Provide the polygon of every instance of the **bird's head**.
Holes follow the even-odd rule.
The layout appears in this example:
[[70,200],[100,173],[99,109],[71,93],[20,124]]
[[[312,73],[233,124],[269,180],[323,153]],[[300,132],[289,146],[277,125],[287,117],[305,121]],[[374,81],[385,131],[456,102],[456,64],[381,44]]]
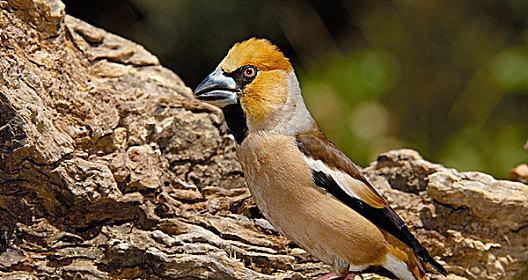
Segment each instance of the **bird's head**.
[[234,45],[215,70],[198,85],[195,92],[197,98],[222,108],[229,126],[229,120],[227,114],[231,114],[238,107],[238,111],[242,116],[248,130],[267,130],[280,128],[285,126],[285,121],[291,121],[301,110],[308,122],[313,122],[306,109],[300,91],[299,85],[292,66],[290,62],[277,47],[267,40],[253,38]]

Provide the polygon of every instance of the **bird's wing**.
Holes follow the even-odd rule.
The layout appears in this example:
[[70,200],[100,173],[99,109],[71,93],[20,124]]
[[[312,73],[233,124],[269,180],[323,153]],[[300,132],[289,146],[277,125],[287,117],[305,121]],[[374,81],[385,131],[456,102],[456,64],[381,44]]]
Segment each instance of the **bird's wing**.
[[328,193],[360,214],[381,229],[389,233],[412,249],[421,260],[429,263],[439,271],[444,274],[446,270],[432,258],[427,251],[413,235],[409,230],[405,223],[398,215],[388,204],[386,200],[379,194],[351,160],[347,157],[319,131],[312,131],[296,135],[296,144],[300,151],[304,154],[306,162],[311,167],[314,182],[317,186],[322,188]]
[[313,131],[297,135],[296,142],[298,147],[304,155],[306,161],[314,173],[319,174],[318,177],[325,176],[336,182],[339,188],[337,191],[342,192],[348,197],[357,199],[365,203],[370,206],[378,209],[387,207],[388,203],[372,186],[351,160],[347,157],[331,142],[319,131]]

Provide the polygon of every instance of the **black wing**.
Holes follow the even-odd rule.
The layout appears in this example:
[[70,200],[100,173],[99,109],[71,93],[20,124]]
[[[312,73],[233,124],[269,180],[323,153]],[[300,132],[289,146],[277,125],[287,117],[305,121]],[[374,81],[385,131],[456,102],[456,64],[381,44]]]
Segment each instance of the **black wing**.
[[348,195],[329,174],[319,171],[312,170],[313,178],[316,185],[325,189],[329,193],[348,206],[366,218],[377,226],[389,233],[411,248],[422,261],[429,263],[439,272],[444,275],[448,274],[444,267],[431,257],[427,250],[414,236],[410,231],[404,222],[390,206],[383,208],[376,208],[355,197]]

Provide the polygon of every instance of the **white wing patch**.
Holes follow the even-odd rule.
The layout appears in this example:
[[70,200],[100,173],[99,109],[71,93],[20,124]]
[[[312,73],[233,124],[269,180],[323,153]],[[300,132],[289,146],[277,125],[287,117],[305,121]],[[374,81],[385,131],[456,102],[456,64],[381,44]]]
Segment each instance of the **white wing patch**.
[[304,156],[305,160],[310,167],[315,171],[324,173],[331,177],[338,185],[338,186],[350,196],[358,199],[364,201],[354,190],[356,188],[361,188],[368,187],[364,183],[339,170],[334,170],[329,167],[323,162],[320,160],[315,160],[310,157]]

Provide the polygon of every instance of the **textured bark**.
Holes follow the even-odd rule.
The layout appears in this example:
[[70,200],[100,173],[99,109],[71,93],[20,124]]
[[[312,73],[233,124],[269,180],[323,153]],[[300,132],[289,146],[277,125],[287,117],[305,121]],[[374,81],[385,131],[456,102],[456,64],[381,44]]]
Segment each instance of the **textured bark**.
[[[329,269],[280,235],[263,219],[253,203],[234,153],[234,141],[227,135],[220,111],[193,99],[191,92],[175,74],[159,65],[158,59],[138,45],[65,15],[63,4],[57,0],[0,0],[0,232],[0,277],[7,279],[107,279],[115,278],[183,279],[302,279],[320,275]],[[528,279],[528,187],[520,183],[497,181],[485,174],[472,172],[461,173],[424,160],[414,151],[400,150],[383,154],[366,170],[367,174],[432,253],[445,263],[452,279]]]

